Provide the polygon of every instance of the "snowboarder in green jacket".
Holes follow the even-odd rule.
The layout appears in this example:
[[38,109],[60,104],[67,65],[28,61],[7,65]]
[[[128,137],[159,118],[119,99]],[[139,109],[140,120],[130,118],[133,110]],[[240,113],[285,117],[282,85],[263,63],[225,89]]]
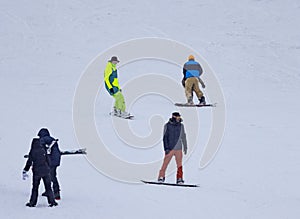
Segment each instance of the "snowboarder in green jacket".
[[113,115],[121,117],[125,117],[130,116],[130,114],[126,112],[126,107],[124,97],[122,93],[122,91],[119,85],[118,79],[118,75],[116,66],[119,62],[118,58],[114,55],[108,62],[105,69],[104,74],[104,80],[105,86],[108,92],[111,96],[115,98],[115,103],[113,113]]

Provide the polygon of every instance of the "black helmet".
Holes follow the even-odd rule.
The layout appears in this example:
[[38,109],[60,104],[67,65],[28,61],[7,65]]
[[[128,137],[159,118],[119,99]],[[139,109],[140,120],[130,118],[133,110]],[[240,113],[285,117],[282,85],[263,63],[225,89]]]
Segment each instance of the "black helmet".
[[174,117],[180,117],[181,116],[179,112],[173,112],[172,115]]

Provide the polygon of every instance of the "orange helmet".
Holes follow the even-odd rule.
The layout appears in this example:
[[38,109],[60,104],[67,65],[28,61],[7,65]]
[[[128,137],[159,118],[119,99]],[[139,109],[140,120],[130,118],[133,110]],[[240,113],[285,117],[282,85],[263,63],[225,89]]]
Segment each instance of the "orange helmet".
[[196,58],[192,55],[189,55],[188,60],[194,60]]

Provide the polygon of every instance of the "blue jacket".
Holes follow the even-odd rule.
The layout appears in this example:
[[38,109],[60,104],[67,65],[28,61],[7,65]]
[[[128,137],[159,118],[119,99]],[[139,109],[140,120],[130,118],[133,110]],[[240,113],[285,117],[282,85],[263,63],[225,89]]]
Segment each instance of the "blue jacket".
[[182,150],[182,147],[187,148],[187,144],[186,135],[184,128],[184,125],[180,122],[182,121],[178,122],[173,118],[170,118],[168,122],[168,123],[165,124],[164,129],[163,142],[165,151],[176,150]]
[[186,79],[192,77],[200,77],[203,72],[201,65],[197,62],[193,60],[189,60],[189,61],[185,63],[183,69],[184,79]]
[[61,155],[57,141],[59,140],[57,139],[53,139],[55,138],[51,137],[49,131],[46,129],[44,128],[39,131],[38,135],[40,138],[40,144],[45,150],[47,149],[47,145],[51,145],[53,141],[56,141],[52,147],[51,149],[50,158],[50,167],[55,167],[60,166],[61,156]]

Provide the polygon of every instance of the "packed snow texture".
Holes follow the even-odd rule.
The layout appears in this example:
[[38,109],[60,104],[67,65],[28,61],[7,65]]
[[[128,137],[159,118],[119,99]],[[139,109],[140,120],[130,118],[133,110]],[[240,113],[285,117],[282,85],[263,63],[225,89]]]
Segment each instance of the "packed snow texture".
[[[0,120],[1,173],[0,178],[0,206],[2,218],[186,218],[299,218],[300,193],[299,186],[300,157],[299,140],[300,106],[299,102],[300,68],[300,2],[296,0],[235,0],[144,1],[99,1],[91,0],[57,1],[2,1],[0,3],[0,91],[1,95]],[[185,182],[200,183],[200,188],[176,188],[124,183],[110,179],[97,171],[82,155],[63,157],[61,166],[58,170],[62,199],[57,207],[48,209],[46,199],[40,196],[37,207],[33,209],[25,207],[31,192],[31,177],[26,181],[21,180],[21,172],[25,162],[23,155],[29,152],[31,140],[41,127],[48,127],[53,136],[60,139],[59,143],[62,150],[79,148],[73,127],[72,115],[73,97],[82,73],[90,61],[101,52],[120,42],[141,37],[159,37],[172,39],[184,43],[199,52],[215,71],[226,98],[226,129],[220,150],[211,164],[204,169],[198,169],[199,161],[206,139],[202,140],[184,167]],[[112,106],[112,98],[103,90],[95,102],[95,118],[100,135],[106,136],[104,140],[111,143],[111,150],[118,156],[133,162],[141,162],[162,159],[163,155],[161,142],[146,155],[127,147],[114,132],[108,113]],[[164,99],[150,95],[139,100],[133,110],[138,118],[131,123],[133,131],[142,136],[150,133],[148,119],[154,114],[161,114],[165,122],[176,107],[166,103]],[[170,76],[169,66],[157,62],[153,64],[134,63],[120,70],[119,78],[121,85],[140,74],[156,71]],[[199,115],[202,120],[200,137],[210,129],[209,111],[200,109]],[[176,68],[177,73],[171,72],[174,79],[180,81],[182,76],[181,69]],[[170,174],[167,180],[174,183],[175,175]],[[99,69],[99,77],[103,77],[103,69]],[[40,192],[44,191],[41,184]]]

